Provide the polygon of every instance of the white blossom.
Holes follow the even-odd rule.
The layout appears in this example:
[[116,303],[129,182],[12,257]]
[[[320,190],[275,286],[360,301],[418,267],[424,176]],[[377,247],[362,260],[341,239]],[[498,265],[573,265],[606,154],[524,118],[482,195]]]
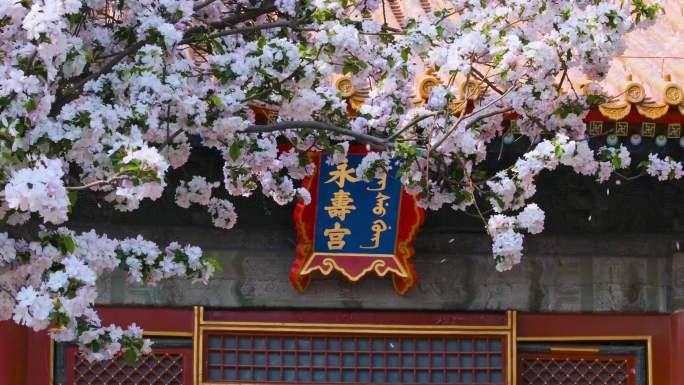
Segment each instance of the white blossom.
[[537,234],[542,232],[544,228],[544,223],[545,215],[544,211],[539,208],[535,203],[528,204],[517,216],[516,219],[519,226],[527,230],[531,234]]
[[10,180],[5,186],[5,198],[10,208],[24,211],[37,212],[43,217],[45,221],[57,224],[64,222],[67,218],[69,199],[62,178],[64,174],[61,160],[43,158],[37,162],[35,167],[21,169],[13,173]]

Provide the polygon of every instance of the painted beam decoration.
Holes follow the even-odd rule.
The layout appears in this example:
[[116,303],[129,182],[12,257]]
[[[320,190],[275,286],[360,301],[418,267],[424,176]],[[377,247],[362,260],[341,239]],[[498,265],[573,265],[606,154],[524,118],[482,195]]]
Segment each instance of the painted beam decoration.
[[312,199],[308,206],[299,201],[295,209],[294,216],[298,236],[297,257],[290,274],[290,281],[297,290],[302,291],[308,286],[312,273],[317,271],[326,276],[335,271],[346,277],[349,281],[356,282],[369,272],[382,277],[391,274],[395,289],[402,294],[415,284],[417,278],[414,266],[410,260],[414,253],[412,245],[424,219],[424,211],[417,206],[415,197],[405,193],[397,176],[397,167],[393,167],[386,176],[366,182],[356,177],[356,167],[365,155],[364,149],[350,149],[346,162],[332,165],[327,154],[311,154],[317,171],[303,181],[303,185],[309,189]]

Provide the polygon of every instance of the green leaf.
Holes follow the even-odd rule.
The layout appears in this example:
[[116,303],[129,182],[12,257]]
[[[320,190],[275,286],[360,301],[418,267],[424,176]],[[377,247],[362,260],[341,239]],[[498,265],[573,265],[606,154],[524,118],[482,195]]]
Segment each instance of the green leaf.
[[357,74],[368,67],[368,64],[361,60],[357,57],[350,54],[345,56],[345,61],[343,67],[343,73],[345,74],[350,73]]
[[471,173],[471,179],[475,182],[479,182],[483,181],[487,179],[487,172],[486,168],[475,168]]
[[70,254],[74,252],[76,248],[76,245],[72,237],[66,235],[63,239],[64,249]]
[[27,111],[27,112],[31,112],[35,110],[37,108],[37,104],[36,100],[32,97],[25,102],[25,107]]
[[217,95],[213,95],[215,96],[212,96],[211,101],[215,106],[220,108],[224,106],[222,99]]
[[128,349],[122,353],[125,360],[128,365],[134,365],[138,357],[134,349]]
[[76,203],[78,199],[78,195],[77,191],[69,191],[67,195],[69,200],[68,212],[71,213],[72,210]]
[[558,145],[556,145],[554,149],[554,156],[555,154],[556,158],[560,158],[563,156],[564,152],[564,150],[562,146]]
[[236,161],[239,157],[241,153],[241,142],[237,140],[232,143],[231,144],[229,150],[229,155],[232,161]]
[[265,37],[261,36],[262,37],[259,37],[257,44],[258,48],[262,48],[266,45],[266,41]]
[[400,50],[400,55],[403,61],[406,62],[408,61],[409,56],[410,52],[410,48],[406,47],[405,47]]
[[91,50],[87,48],[83,48],[83,52],[86,59],[87,63],[93,63],[95,58]]
[[218,272],[222,272],[223,270],[223,268],[219,261],[214,258],[208,257],[205,258],[206,263],[214,267],[214,269]]

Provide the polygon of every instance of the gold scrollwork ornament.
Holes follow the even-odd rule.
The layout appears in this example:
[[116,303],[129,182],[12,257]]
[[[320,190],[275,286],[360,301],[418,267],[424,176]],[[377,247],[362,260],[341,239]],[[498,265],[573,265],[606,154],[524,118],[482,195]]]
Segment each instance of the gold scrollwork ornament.
[[640,103],[645,99],[645,91],[644,87],[640,83],[634,82],[629,82],[625,87],[625,97],[627,102],[635,104]]
[[368,96],[369,87],[358,88],[353,85],[352,79],[349,75],[339,76],[335,82],[335,88],[339,91],[342,98],[346,99],[353,110],[359,110],[363,104]]
[[441,83],[439,79],[434,75],[434,71],[429,67],[425,72],[424,77],[419,81],[418,91],[420,98],[426,101],[430,98],[431,91]]
[[355,93],[355,89],[352,82],[351,77],[347,76],[341,76],[336,80],[335,85],[336,88],[340,93],[343,98],[347,98],[352,97]]
[[663,116],[668,112],[669,108],[668,104],[645,104],[641,105],[637,105],[637,109],[639,114],[652,120],[658,119]]
[[671,83],[670,83],[665,86],[664,92],[664,96],[665,102],[669,105],[675,106],[681,104],[684,100],[684,93],[681,86]]
[[615,121],[620,120],[627,116],[631,111],[631,104],[624,102],[616,102],[618,103],[601,104],[598,108],[602,115],[610,119]]

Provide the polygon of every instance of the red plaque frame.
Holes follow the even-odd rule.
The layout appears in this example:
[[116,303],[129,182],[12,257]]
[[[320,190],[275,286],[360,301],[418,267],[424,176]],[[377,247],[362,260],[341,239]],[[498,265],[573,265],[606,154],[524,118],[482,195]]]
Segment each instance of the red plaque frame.
[[[417,197],[408,194],[402,189],[399,207],[398,220],[394,256],[390,258],[379,255],[375,257],[364,255],[355,256],[343,255],[314,255],[314,244],[318,191],[320,153],[310,153],[309,157],[316,166],[316,170],[313,175],[307,177],[302,181],[302,186],[308,189],[311,195],[311,203],[307,205],[300,201],[296,205],[294,211],[294,220],[296,228],[298,241],[296,249],[296,259],[292,266],[289,279],[291,283],[298,291],[303,292],[310,283],[312,273],[317,270],[324,276],[331,274],[333,270],[337,270],[351,282],[356,282],[368,272],[373,271],[381,278],[391,272],[394,288],[398,293],[405,294],[417,281],[417,275],[414,265],[410,260],[415,253],[413,243],[424,221],[425,215],[424,210],[417,205]],[[364,147],[353,147],[349,149],[349,154],[363,154],[368,152]]]

